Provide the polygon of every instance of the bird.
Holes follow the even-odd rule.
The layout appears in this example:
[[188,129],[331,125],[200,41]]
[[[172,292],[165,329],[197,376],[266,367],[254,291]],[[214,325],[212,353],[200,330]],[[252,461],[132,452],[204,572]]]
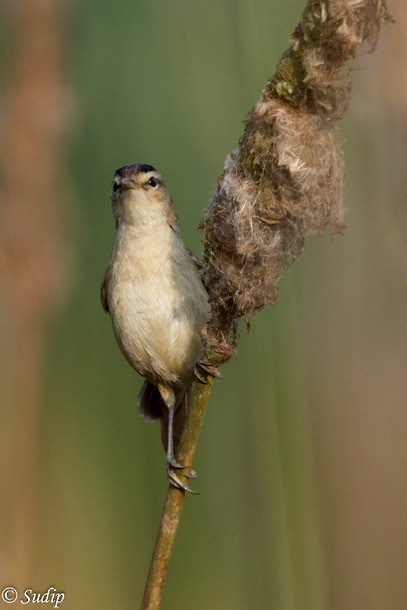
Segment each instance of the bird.
[[185,246],[180,235],[173,203],[167,187],[161,175],[153,166],[143,163],[132,163],[116,170],[112,185],[111,202],[115,225],[115,237],[110,261],[101,284],[101,299],[103,308],[110,316],[116,341],[126,360],[145,380],[137,399],[140,413],[148,420],[161,420],[161,432],[167,460],[166,468],[167,478],[173,487],[193,493],[189,486],[182,483],[176,471],[185,467],[176,461],[176,453],[186,416],[191,386],[194,378],[205,382],[205,374],[221,376],[211,364],[205,361],[202,332],[210,317],[208,296],[200,275],[199,260]]

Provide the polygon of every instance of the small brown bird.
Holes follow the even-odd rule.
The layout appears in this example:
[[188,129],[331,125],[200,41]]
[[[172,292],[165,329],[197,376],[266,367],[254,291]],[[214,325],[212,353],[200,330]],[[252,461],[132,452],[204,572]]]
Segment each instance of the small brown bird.
[[140,412],[147,420],[161,419],[163,443],[167,450],[167,476],[172,485],[186,491],[191,491],[176,475],[175,470],[184,467],[176,462],[175,455],[185,421],[189,390],[195,373],[201,379],[197,366],[207,373],[218,376],[211,367],[201,360],[204,352],[201,333],[210,315],[207,294],[201,280],[196,261],[184,245],[176,224],[177,219],[168,190],[161,176],[151,165],[136,163],[119,168],[115,173],[111,199],[116,228],[115,240],[110,263],[106,271],[101,288],[102,306],[111,316],[114,333],[120,349],[131,366],[145,378],[138,400]]

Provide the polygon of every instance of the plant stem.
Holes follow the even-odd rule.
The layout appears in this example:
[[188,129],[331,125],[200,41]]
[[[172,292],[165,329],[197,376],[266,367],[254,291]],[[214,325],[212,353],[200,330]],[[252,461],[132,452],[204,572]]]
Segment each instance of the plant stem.
[[[209,295],[212,317],[205,331],[206,349],[218,359],[210,359],[216,366],[232,357],[237,339],[235,325],[238,318],[252,315],[266,305],[276,303],[279,276],[302,252],[305,236],[319,234],[329,223],[338,234],[344,227],[342,148],[334,126],[346,110],[350,92],[349,73],[343,69],[353,58],[358,47],[363,43],[373,51],[379,36],[381,21],[390,20],[384,0],[308,0],[301,20],[290,39],[290,48],[281,57],[275,75],[269,80],[260,100],[249,114],[238,151],[228,158],[201,226],[204,232],[205,286]],[[169,488],[144,594],[141,610],[158,610],[185,493],[175,488]],[[193,460],[213,383],[210,379],[208,385],[196,384],[178,455],[179,461],[190,466]]]
[[[170,486],[167,495],[162,516],[141,606],[141,610],[157,610],[160,606],[169,560],[172,550],[183,504],[185,492]],[[196,383],[193,389],[191,404],[185,425],[178,453],[178,460],[183,464],[192,465],[213,383],[213,379],[209,378],[207,384]],[[188,479],[182,475],[178,475],[183,482],[187,483]]]

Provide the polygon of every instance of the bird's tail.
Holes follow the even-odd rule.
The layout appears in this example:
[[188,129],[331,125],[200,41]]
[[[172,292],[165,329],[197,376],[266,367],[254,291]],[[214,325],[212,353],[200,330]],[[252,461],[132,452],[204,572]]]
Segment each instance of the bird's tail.
[[[168,408],[163,400],[157,387],[146,380],[141,389],[137,400],[140,414],[147,420],[152,421],[159,419],[161,420],[161,438],[165,451],[167,450],[168,428]],[[174,415],[173,428],[174,455],[177,455],[179,443],[181,438],[188,410],[190,394],[190,388],[175,390],[176,402],[177,407]]]
[[153,421],[157,419],[161,419],[164,411],[167,408],[161,396],[157,387],[148,381],[145,380],[137,398],[137,402],[140,414],[148,421]]

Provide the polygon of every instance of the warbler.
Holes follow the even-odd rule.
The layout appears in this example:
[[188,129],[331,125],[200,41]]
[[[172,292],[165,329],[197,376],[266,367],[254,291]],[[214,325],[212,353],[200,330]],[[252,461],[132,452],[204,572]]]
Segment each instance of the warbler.
[[162,439],[167,452],[167,477],[172,485],[185,491],[192,491],[177,477],[176,470],[183,467],[174,459],[187,412],[190,388],[195,374],[203,382],[202,372],[220,377],[212,366],[203,360],[204,348],[201,333],[210,316],[207,293],[201,279],[197,260],[186,248],[180,236],[173,204],[168,190],[159,172],[151,164],[133,163],[118,169],[114,176],[111,200],[116,228],[112,255],[101,286],[101,299],[103,307],[110,315],[117,343],[128,362],[145,380],[138,397],[139,412],[148,420],[161,419]]

